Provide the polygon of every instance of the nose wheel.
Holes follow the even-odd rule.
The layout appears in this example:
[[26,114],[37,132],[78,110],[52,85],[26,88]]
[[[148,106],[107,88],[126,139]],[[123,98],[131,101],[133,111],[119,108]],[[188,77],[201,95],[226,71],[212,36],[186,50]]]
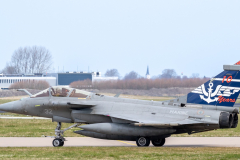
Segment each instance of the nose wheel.
[[61,139],[58,138],[54,139],[52,143],[54,147],[60,147],[64,145],[64,141]]

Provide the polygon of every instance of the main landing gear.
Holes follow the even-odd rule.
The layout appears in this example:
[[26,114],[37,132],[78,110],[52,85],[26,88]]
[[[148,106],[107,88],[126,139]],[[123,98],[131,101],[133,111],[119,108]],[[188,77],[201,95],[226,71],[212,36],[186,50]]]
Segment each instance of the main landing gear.
[[152,144],[157,147],[163,146],[165,143],[165,138],[160,138],[162,139],[155,139],[151,140]]
[[[55,138],[52,142],[53,146],[56,147],[60,147],[64,145],[64,141],[66,141],[66,139],[65,139],[63,134],[65,131],[70,129],[74,127],[76,127],[80,124],[75,124],[63,130],[61,130],[61,122],[58,122],[57,126],[55,130],[55,135],[57,136],[53,137],[51,136],[49,137]],[[46,136],[44,137],[48,137],[50,136]]]
[[[146,137],[138,137],[136,141],[137,145],[137,146],[141,147],[145,147],[149,146],[150,142],[150,138]],[[165,144],[165,138],[158,138],[160,139],[155,139],[151,140],[152,144],[157,147],[162,146]]]

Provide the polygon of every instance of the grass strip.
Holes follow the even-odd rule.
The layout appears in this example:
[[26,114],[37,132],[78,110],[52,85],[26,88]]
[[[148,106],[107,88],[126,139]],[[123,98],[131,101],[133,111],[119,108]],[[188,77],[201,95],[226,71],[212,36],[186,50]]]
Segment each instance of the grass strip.
[[168,160],[175,159],[183,160],[194,159],[198,159],[196,160],[202,159],[206,160],[211,159],[240,159],[240,148],[221,148],[201,147],[203,148],[195,147],[178,148],[174,147],[150,147],[146,148],[136,147],[63,147],[59,148],[49,147],[26,147],[22,148],[0,148],[0,159],[164,159]]

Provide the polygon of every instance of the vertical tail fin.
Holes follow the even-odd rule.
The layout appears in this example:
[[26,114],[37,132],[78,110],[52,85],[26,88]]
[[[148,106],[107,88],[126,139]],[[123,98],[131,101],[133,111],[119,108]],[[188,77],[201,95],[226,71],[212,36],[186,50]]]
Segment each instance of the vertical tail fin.
[[187,95],[187,103],[201,104],[208,105],[222,106],[233,107],[239,95],[240,91],[240,61],[233,65],[223,65],[224,71],[219,74],[207,82],[195,89]]

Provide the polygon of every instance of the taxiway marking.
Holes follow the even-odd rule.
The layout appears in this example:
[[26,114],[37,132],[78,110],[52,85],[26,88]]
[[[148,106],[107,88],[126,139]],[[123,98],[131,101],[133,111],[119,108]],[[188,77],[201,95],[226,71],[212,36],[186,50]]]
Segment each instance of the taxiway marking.
[[123,141],[117,140],[117,141],[127,144],[135,146],[137,145],[130,143]]

